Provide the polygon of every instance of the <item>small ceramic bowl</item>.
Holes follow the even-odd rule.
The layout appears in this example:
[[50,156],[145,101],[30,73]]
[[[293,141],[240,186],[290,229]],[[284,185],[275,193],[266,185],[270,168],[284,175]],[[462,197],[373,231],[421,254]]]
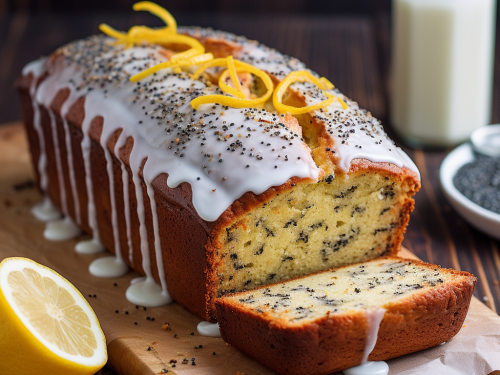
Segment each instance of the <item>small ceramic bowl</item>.
[[480,206],[470,200],[457,190],[453,182],[453,178],[459,169],[464,165],[473,161],[474,157],[471,144],[466,143],[459,146],[449,153],[443,161],[440,167],[440,181],[445,195],[451,205],[466,221],[479,230],[500,241],[500,214],[495,213]]

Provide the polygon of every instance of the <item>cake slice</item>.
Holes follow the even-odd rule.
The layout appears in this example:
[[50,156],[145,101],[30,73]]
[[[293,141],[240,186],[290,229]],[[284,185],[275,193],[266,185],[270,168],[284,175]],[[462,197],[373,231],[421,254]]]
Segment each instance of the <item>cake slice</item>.
[[281,374],[326,374],[358,365],[367,359],[372,361],[385,360],[431,347],[451,339],[461,328],[466,315],[476,280],[470,273],[445,269],[424,262],[393,257],[385,257],[379,259],[334,269],[252,290],[223,297],[217,300],[217,317],[223,339],[243,352]]

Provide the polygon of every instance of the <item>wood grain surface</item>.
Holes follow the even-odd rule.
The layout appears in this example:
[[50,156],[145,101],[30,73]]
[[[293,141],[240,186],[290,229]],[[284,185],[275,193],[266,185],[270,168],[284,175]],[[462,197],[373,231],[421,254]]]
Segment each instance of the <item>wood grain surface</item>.
[[[386,123],[389,106],[386,87],[390,53],[390,24],[388,14],[378,14],[371,16],[302,16],[290,15],[280,16],[198,13],[175,14],[179,24],[192,24],[226,30],[258,40],[285,53],[298,57],[312,69],[329,78],[342,92],[358,101],[361,107],[366,108]],[[474,294],[495,312],[500,311],[500,243],[479,232],[464,222],[448,204],[439,186],[438,171],[441,162],[450,150],[425,150],[404,148],[416,163],[422,174],[422,190],[415,196],[416,204],[403,244],[421,259],[447,267],[469,271],[479,278]],[[104,21],[119,29],[125,29],[135,24],[158,25],[152,17],[139,13],[103,13],[63,15],[29,15],[20,10],[16,13],[0,16],[0,123],[21,119],[18,100],[12,88],[13,82],[25,64],[41,55],[48,54],[64,43],[98,32],[98,24]],[[500,122],[500,48],[496,48],[494,98],[492,122]]]

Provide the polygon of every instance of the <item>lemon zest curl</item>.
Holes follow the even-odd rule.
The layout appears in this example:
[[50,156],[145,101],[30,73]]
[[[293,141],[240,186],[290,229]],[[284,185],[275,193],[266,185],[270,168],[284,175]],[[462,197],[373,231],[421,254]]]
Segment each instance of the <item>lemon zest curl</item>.
[[169,68],[177,68],[194,65],[213,59],[212,53],[205,53],[207,54],[198,55],[190,57],[185,59],[181,58],[171,59],[165,62],[158,64],[139,73],[133,76],[128,79],[132,82],[137,82],[154,73],[162,69]]
[[[316,77],[307,71],[293,71],[286,76],[277,86],[273,94],[273,104],[275,109],[280,113],[284,113],[288,112],[293,115],[303,114],[329,106],[336,98],[339,101],[345,111],[347,104],[341,99],[328,92],[328,86],[332,87],[333,85],[326,78],[323,80]],[[295,82],[310,82],[322,89],[327,99],[313,105],[302,107],[295,107],[283,104],[282,101],[284,95],[290,85]]]
[[[266,102],[271,96],[274,89],[274,85],[269,75],[265,72],[249,64],[236,60],[232,60],[235,66],[235,73],[240,72],[245,72],[250,73],[260,78],[266,88],[266,93],[261,97],[254,99],[249,99],[238,97],[233,97],[217,94],[201,96],[192,100],[191,104],[195,110],[201,105],[204,104],[216,103],[234,108],[247,108],[260,106]],[[230,68],[229,70],[224,71],[219,79],[219,86],[223,92],[232,95],[235,89],[226,84],[225,81],[231,73]],[[223,66],[228,63],[228,59],[215,59],[206,63],[196,71],[193,77],[197,75],[198,76],[207,68],[211,66]],[[236,73],[236,80],[238,80]]]

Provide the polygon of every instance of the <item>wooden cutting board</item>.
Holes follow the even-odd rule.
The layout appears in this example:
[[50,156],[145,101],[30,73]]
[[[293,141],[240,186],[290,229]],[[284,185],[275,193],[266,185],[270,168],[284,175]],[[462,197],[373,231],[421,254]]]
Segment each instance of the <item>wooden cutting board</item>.
[[[120,278],[106,279],[93,277],[88,272],[88,266],[97,257],[110,255],[106,253],[95,255],[82,255],[75,252],[74,247],[79,239],[61,242],[53,242],[43,239],[44,224],[31,217],[30,208],[42,198],[33,184],[33,171],[23,128],[19,122],[0,126],[0,260],[12,256],[27,257],[54,269],[73,283],[89,301],[98,317],[108,342],[109,365],[120,375],[144,375],[161,374],[164,368],[170,374],[273,374],[270,370],[224,343],[222,339],[200,336],[195,329],[200,319],[175,303],[164,307],[144,309],[129,303],[125,297],[126,288],[137,274],[133,271]],[[472,315],[479,321],[487,320],[494,323],[500,335],[500,319],[474,297],[468,319]],[[404,248],[401,255],[408,257],[415,257]],[[166,322],[170,330],[161,329]],[[181,364],[184,358],[189,359],[188,364]],[[194,357],[196,365],[191,364]],[[391,366],[391,372],[397,368]]]

